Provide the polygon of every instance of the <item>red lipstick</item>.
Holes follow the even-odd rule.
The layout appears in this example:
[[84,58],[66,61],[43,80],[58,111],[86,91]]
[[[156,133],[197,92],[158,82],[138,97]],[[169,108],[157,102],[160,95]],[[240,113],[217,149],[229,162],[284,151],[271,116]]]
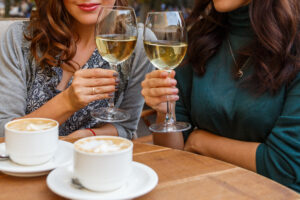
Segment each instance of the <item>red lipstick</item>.
[[85,3],[83,4],[79,4],[78,7],[82,10],[88,12],[95,11],[99,6],[99,4],[93,3]]

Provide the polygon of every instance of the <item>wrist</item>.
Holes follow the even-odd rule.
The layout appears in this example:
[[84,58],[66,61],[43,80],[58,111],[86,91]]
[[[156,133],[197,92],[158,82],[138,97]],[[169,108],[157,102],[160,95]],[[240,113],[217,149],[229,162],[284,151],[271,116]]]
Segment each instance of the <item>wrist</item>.
[[74,104],[74,103],[70,97],[69,92],[70,92],[68,87],[67,89],[62,92],[61,91],[61,96],[62,96],[65,107],[68,111],[73,113],[77,111],[78,109]]

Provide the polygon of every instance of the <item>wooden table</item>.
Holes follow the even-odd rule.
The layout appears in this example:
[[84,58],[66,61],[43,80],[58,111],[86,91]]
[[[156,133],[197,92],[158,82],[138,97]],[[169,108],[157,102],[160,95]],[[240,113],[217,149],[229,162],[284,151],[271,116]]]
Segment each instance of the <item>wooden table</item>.
[[[224,200],[228,199],[233,200],[257,200],[262,199],[279,200],[300,199],[299,194],[271,180],[252,172],[223,162],[206,157],[186,152],[135,142],[134,145],[134,160],[146,164],[155,170],[159,177],[159,182],[155,190],[137,199],[142,200],[208,200],[219,199]],[[25,200],[28,199],[54,200],[65,199],[58,196],[49,190],[46,184],[46,176],[29,178],[19,178],[6,175],[0,172],[0,199],[10,200],[19,199]],[[0,138],[0,142],[3,142],[3,138]]]

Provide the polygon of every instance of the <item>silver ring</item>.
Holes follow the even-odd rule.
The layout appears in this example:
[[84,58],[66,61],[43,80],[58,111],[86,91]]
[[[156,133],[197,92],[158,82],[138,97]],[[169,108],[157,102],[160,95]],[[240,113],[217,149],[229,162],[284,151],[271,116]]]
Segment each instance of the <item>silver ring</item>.
[[95,88],[93,86],[92,91],[92,95],[96,94],[95,93]]

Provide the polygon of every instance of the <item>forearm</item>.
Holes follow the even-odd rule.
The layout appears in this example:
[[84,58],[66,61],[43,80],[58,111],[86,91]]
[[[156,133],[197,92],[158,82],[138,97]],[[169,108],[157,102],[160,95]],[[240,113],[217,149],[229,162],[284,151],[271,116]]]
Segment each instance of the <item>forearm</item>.
[[76,131],[72,133],[67,137],[72,138],[81,139],[79,138],[94,136],[94,132],[96,135],[97,136],[105,135],[110,136],[118,136],[118,132],[116,128],[111,124],[105,124],[100,127],[96,128],[92,128],[91,130],[87,129],[81,129]]
[[97,135],[101,136],[99,135],[115,136],[119,136],[117,128],[111,124],[103,124],[105,125],[100,126],[102,127],[96,128],[93,129],[96,134]]
[[249,142],[245,142],[231,139],[215,135],[205,131],[201,130],[195,130],[190,136],[187,142],[186,146],[186,150],[190,151],[221,160],[247,169],[256,172],[256,151],[259,143]]
[[62,92],[50,100],[42,106],[36,110],[27,115],[26,115],[21,118],[37,117],[46,118],[50,118],[55,120],[59,122],[59,124],[63,124],[69,117],[73,115],[76,110],[73,109],[71,105],[68,104],[66,98],[68,98],[66,94],[67,93]]

